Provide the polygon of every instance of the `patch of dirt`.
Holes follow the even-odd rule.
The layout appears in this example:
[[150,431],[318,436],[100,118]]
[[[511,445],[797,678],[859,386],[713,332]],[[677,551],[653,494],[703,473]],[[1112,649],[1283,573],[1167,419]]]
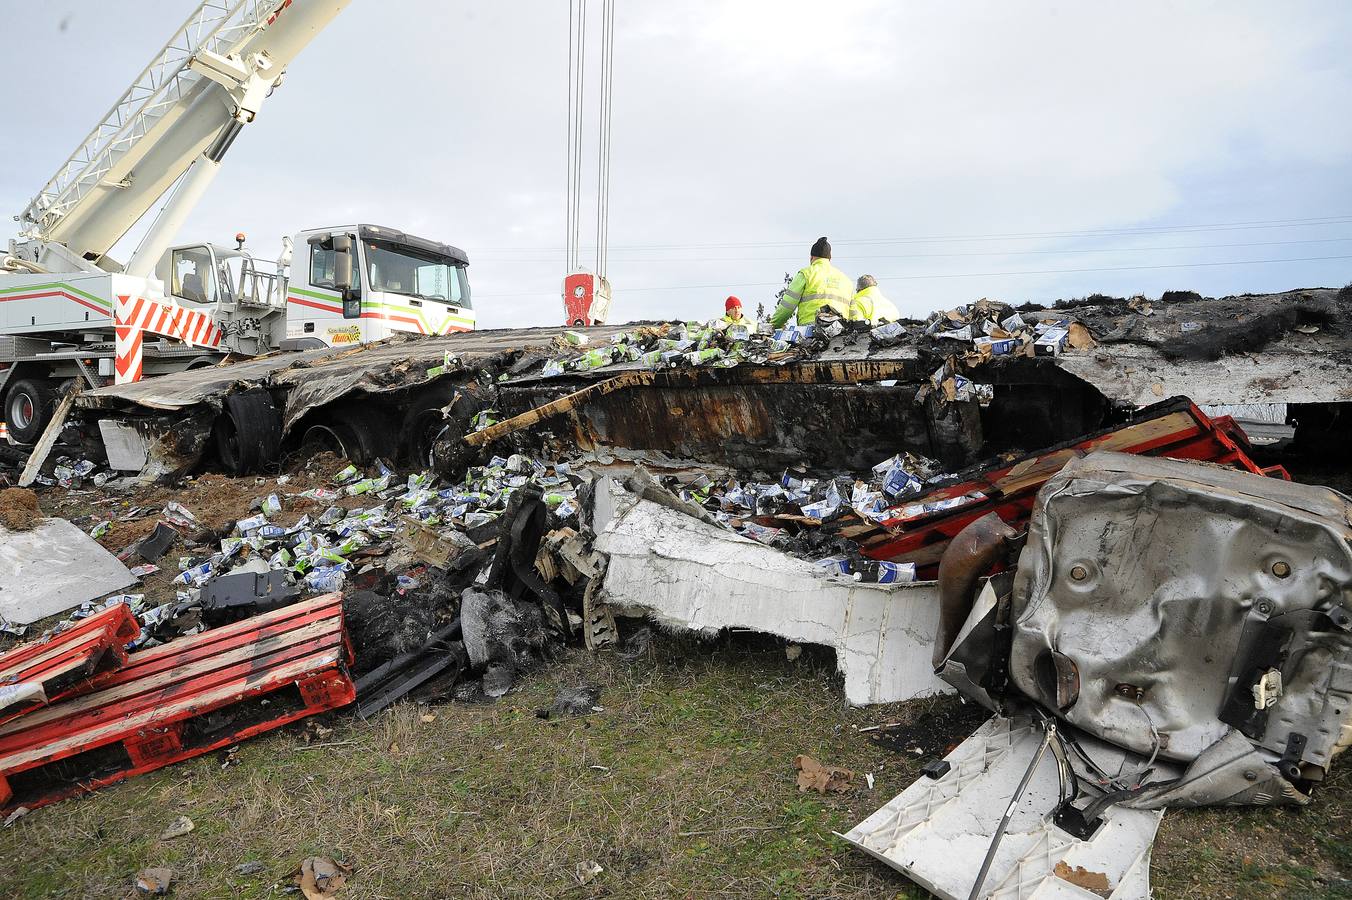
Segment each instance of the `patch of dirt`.
[[880,747],[917,758],[942,757],[968,737],[991,716],[990,711],[974,703],[964,702],[955,697],[945,697],[940,700],[934,701],[928,710],[922,711],[918,708],[909,721],[884,727],[870,735],[871,740]]
[[44,518],[36,494],[29,490],[21,488],[8,488],[0,491],[0,524],[13,531],[25,531],[30,530]]

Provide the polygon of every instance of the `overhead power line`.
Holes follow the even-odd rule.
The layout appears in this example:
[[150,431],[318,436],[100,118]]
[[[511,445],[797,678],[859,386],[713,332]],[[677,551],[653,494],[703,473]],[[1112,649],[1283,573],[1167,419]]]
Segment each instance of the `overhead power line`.
[[[832,240],[836,244],[933,243],[1008,239],[1015,240],[1037,240],[1212,231],[1299,227],[1315,227],[1331,225],[1352,224],[1352,214],[1333,216],[1293,219],[1258,220],[1243,222],[1184,224],[1097,229],[1072,229],[1042,232],[1013,232],[982,234],[926,235],[885,238],[877,237]],[[810,239],[772,241],[618,245],[607,249],[616,251],[778,247],[783,246],[796,247],[809,245]],[[565,248],[555,246],[515,247],[477,247],[475,252],[556,252]]]
[[[971,252],[892,254],[853,254],[841,258],[843,262],[850,263],[857,260],[878,259],[921,259],[991,257],[1021,255],[1055,255],[1077,253],[1111,253],[1144,252],[1296,245],[1352,241],[1352,236],[1330,238],[1186,245],[1168,245],[1107,248],[1103,247],[1024,249],[997,249]],[[626,264],[674,263],[687,264],[694,262],[716,263],[721,262],[781,262],[802,260],[800,254],[788,256],[714,256],[625,259]],[[488,262],[509,262],[513,264],[542,264],[557,265],[557,258],[533,259],[489,259]]]
[[[1290,258],[1222,261],[1106,267],[954,273],[875,275],[879,282],[889,281],[1035,275],[1178,269],[1209,267],[1343,260],[1352,259],[1352,254],[1342,255]],[[710,284],[634,287],[625,286],[625,292],[650,292],[655,291],[721,289],[737,287],[781,287],[782,281],[768,282],[730,282]],[[513,292],[496,294],[490,293],[477,295],[483,297],[512,297],[535,296],[540,292]]]

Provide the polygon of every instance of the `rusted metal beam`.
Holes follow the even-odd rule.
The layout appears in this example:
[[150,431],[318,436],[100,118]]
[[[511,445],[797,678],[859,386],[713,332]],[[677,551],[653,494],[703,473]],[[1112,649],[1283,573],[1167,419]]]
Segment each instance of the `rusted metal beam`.
[[466,444],[476,448],[556,416],[568,413],[608,394],[633,387],[682,387],[801,384],[849,384],[909,377],[915,375],[916,363],[912,360],[836,360],[832,361],[808,361],[792,364],[714,368],[644,369],[626,371],[463,437]]
[[476,448],[536,424],[545,419],[568,412],[579,405],[621,389],[640,384],[650,384],[658,373],[651,370],[642,370],[625,373],[590,386],[506,420],[494,424],[480,431],[465,435],[463,439],[468,446]]

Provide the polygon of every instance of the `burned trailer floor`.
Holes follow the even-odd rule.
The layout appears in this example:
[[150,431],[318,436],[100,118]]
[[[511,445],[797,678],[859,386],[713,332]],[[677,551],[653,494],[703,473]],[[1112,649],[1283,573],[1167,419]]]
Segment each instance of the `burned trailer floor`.
[[[274,466],[283,450],[300,447],[312,425],[332,437],[321,449],[337,450],[363,462],[380,455],[393,460],[410,454],[425,457],[431,437],[417,432],[442,421],[441,409],[453,401],[459,388],[472,393],[517,366],[540,362],[560,332],[556,329],[539,328],[473,332],[439,337],[397,337],[380,343],[347,348],[278,353],[86,392],[76,398],[76,408],[86,420],[98,423],[113,466],[157,477],[183,474],[209,460],[212,467],[240,473]],[[230,459],[220,432],[224,423],[239,434],[233,442],[244,449],[245,457]],[[589,330],[601,341],[619,328],[600,327]],[[492,402],[488,397],[468,404],[473,411]]]

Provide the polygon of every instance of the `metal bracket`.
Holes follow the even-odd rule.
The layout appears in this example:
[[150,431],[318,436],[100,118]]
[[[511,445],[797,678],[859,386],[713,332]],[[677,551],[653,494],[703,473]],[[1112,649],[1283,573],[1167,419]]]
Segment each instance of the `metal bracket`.
[[103,382],[101,376],[90,368],[84,359],[76,357],[75,362],[77,367],[91,389],[96,389],[103,386]]
[[1302,778],[1300,764],[1308,739],[1304,734],[1293,732],[1289,734],[1284,752],[1277,765],[1282,774],[1289,780],[1294,781]]

